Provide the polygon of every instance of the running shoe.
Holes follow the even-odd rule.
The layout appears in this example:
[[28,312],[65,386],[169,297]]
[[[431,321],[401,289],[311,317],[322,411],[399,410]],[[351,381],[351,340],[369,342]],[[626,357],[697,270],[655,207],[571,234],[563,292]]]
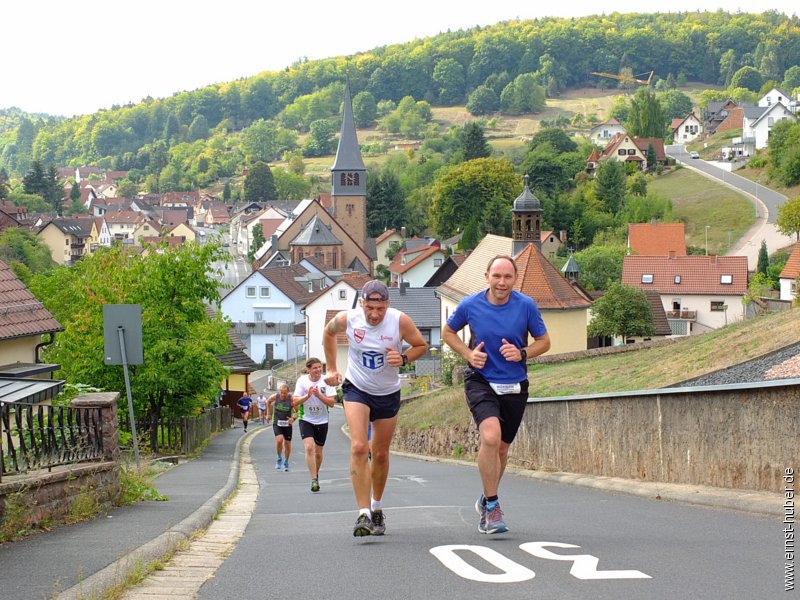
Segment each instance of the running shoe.
[[503,533],[508,531],[508,527],[505,525],[503,512],[500,507],[499,503],[495,503],[494,507],[491,511],[487,506],[486,511],[486,520],[484,533],[490,534]]
[[372,510],[372,519],[373,531],[372,535],[384,535],[385,531],[385,518],[382,509]]
[[487,512],[485,502],[485,498],[482,493],[476,501],[475,505],[475,509],[478,514],[480,518],[478,531],[481,533],[486,533],[486,518]]
[[285,472],[289,472],[290,471],[289,462],[290,461],[286,460],[284,462],[284,470]]
[[281,470],[282,466],[282,460],[280,457],[276,460],[275,469],[277,470]]
[[372,520],[368,515],[362,513],[359,516],[354,526],[353,535],[356,537],[361,537],[373,535],[375,530]]
[[319,492],[320,490],[320,486],[318,480],[314,479],[311,483],[311,492]]

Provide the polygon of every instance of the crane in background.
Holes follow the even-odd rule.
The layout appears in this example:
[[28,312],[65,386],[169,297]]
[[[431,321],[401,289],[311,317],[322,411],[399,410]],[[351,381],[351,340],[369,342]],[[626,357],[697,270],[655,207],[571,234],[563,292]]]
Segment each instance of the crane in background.
[[[651,71],[636,75],[620,74],[615,74],[600,72],[591,72],[591,74],[600,76],[619,80],[625,83],[635,83],[643,85],[650,85],[655,71]],[[640,77],[647,75],[647,79],[640,79]]]

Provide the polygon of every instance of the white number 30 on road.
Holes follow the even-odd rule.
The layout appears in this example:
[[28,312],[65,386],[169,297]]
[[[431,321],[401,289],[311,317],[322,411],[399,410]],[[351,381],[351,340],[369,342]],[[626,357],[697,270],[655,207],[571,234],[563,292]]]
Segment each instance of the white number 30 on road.
[[[535,577],[535,572],[519,564],[490,548],[473,545],[447,545],[431,548],[430,552],[445,566],[462,578],[486,583],[515,583],[529,580]],[[520,549],[534,556],[542,559],[573,562],[569,572],[573,577],[584,580],[615,579],[632,579],[651,578],[650,576],[637,570],[597,570],[599,559],[589,554],[562,555],[554,553],[546,549],[547,547],[560,548],[580,548],[576,545],[556,542],[528,542],[520,545]],[[469,564],[458,555],[456,551],[471,552],[481,558],[501,572],[497,573],[486,573]]]

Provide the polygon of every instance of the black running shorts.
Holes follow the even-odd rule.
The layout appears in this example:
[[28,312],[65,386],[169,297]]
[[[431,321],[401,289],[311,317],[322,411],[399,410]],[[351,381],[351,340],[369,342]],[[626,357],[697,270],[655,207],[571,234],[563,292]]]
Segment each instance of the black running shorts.
[[320,424],[313,424],[301,419],[299,422],[300,435],[303,440],[309,437],[313,437],[315,444],[321,447],[325,445],[328,431],[328,423]]
[[278,423],[273,423],[273,431],[275,436],[283,436],[286,441],[291,441],[292,437],[292,431],[293,429],[291,425],[287,426],[280,426],[276,424]]
[[480,374],[468,368],[465,374],[465,393],[467,401],[477,427],[485,419],[491,417],[497,417],[500,423],[502,441],[508,444],[512,443],[516,435],[522,420],[527,403],[529,383],[527,379],[521,382],[521,391],[517,394],[508,394],[498,395]]
[[359,389],[348,380],[346,378],[342,384],[343,397],[344,401],[350,401],[365,404],[370,407],[370,421],[392,418],[397,415],[400,405],[400,390],[387,395],[374,395]]

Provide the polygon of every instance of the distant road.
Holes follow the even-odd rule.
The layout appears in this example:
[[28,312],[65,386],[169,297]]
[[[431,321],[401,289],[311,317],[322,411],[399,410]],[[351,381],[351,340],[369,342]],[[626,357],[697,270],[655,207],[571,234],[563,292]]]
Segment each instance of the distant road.
[[728,251],[727,255],[747,256],[749,270],[756,269],[761,240],[765,240],[770,252],[793,245],[796,240],[780,233],[775,226],[778,210],[787,200],[786,196],[750,180],[715,166],[712,162],[691,158],[684,145],[665,146],[667,154],[683,165],[740,192],[750,199],[756,210],[756,222]]

